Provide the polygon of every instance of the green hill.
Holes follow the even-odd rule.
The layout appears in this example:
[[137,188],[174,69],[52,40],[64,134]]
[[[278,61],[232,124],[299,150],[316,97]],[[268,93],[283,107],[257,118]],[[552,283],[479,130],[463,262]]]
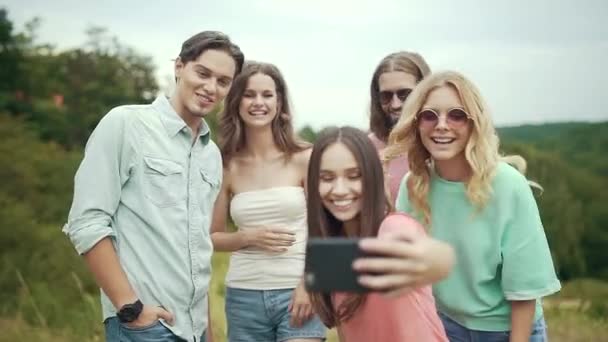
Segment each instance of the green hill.
[[585,276],[608,279],[608,229],[608,192],[608,159],[605,155],[608,151],[608,121],[597,123],[562,123],[501,128],[499,132],[504,152],[520,154],[528,160],[528,177],[539,182],[545,189],[542,195],[538,197],[541,214],[559,273],[564,279]]
[[499,135],[505,143],[525,143],[544,151],[555,152],[566,161],[573,164],[577,167],[590,170],[595,174],[601,177],[608,177],[608,159],[605,155],[608,151],[608,121],[595,123],[557,123],[538,125],[528,125],[498,128]]

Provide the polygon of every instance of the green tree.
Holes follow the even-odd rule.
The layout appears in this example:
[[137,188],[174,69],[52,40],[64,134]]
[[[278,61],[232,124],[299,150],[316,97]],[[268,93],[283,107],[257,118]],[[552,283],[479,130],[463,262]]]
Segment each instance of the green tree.
[[307,125],[306,125],[298,131],[298,133],[299,137],[311,143],[315,143],[317,136],[317,134],[311,126]]
[[[154,74],[154,66],[151,58],[139,54],[131,48],[120,43],[117,38],[109,35],[105,29],[94,27],[88,30],[88,41],[81,47],[57,53],[52,45],[37,43],[37,32],[41,25],[41,20],[35,19],[26,24],[26,31],[21,33],[12,33],[12,26],[4,13],[4,18],[0,13],[0,27],[4,33],[4,40],[14,48],[1,52],[0,60],[8,60],[7,65],[14,66],[2,75],[3,79],[13,79],[13,85],[4,91],[4,106],[0,107],[16,115],[24,117],[45,140],[53,140],[71,148],[83,145],[101,117],[115,105],[149,103],[156,95],[158,87]],[[21,94],[15,99],[15,92]]]
[[0,10],[0,78],[0,175],[0,211],[0,266],[0,316],[24,317],[31,324],[75,332],[79,336],[87,337],[100,336],[98,290],[84,264],[60,229],[64,221],[71,203],[73,176],[82,156],[82,146],[99,120],[110,108],[118,105],[149,102],[156,94],[157,88],[151,60],[111,38],[101,30],[91,32],[89,41],[79,48],[58,52],[50,45],[37,43],[36,32],[42,22],[36,18],[27,24],[24,32],[15,33],[5,10]]
[[[0,9],[0,64],[3,68],[0,68],[0,89],[0,94],[5,94],[14,91],[16,88],[16,75],[18,74],[19,62],[21,55],[13,35],[13,24],[9,21],[7,11],[4,9]],[[0,99],[0,104],[8,100],[6,99]]]

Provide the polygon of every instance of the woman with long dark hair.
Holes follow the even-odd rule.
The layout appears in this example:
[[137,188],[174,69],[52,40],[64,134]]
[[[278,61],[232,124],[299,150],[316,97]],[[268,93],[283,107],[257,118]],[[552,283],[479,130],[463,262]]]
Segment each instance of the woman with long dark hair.
[[376,268],[376,275],[361,277],[360,282],[371,289],[383,290],[385,294],[373,292],[366,294],[344,293],[313,293],[313,304],[317,313],[328,327],[337,327],[341,341],[447,341],[442,324],[437,315],[429,284],[445,277],[449,271],[453,257],[451,248],[444,243],[428,238],[420,224],[403,214],[390,214],[391,206],[385,192],[382,166],[375,148],[365,133],[353,127],[327,128],[319,136],[313,147],[308,174],[308,224],[310,236],[326,238],[338,237],[369,238],[362,242],[362,246],[386,257],[358,260],[355,266]]

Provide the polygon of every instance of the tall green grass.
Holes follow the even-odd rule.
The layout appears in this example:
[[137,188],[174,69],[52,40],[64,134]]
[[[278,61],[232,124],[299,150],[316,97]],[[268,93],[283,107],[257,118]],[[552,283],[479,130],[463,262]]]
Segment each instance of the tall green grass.
[[[61,283],[69,288],[58,289],[54,284],[39,284],[32,286],[28,281],[28,277],[17,270],[13,275],[20,285],[20,290],[14,301],[18,307],[11,311],[6,308],[3,312],[13,312],[13,315],[0,317],[0,342],[30,341],[45,342],[93,342],[104,341],[98,292],[89,291],[80,277],[75,273],[62,275],[66,279]],[[549,328],[549,337],[552,342],[571,342],[608,341],[608,317],[604,311],[608,304],[608,283],[590,279],[581,279],[567,283],[559,294],[546,299],[545,315]],[[228,265],[229,256],[225,253],[215,253],[213,257],[213,274],[210,288],[211,324],[215,342],[226,341],[226,323],[224,309],[225,288],[223,284]],[[75,300],[69,303],[61,303],[55,300],[53,295],[55,291],[71,291]],[[337,342],[335,331],[328,331],[328,342]],[[68,313],[63,317],[62,312]]]

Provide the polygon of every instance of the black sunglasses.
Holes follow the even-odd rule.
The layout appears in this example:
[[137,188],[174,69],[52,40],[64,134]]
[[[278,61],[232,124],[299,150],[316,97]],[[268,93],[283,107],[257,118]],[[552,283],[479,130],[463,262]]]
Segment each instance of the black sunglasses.
[[380,91],[379,96],[380,102],[384,105],[388,104],[389,103],[393,100],[394,96],[396,95],[398,99],[402,102],[404,102],[412,91],[414,89],[409,89],[405,88],[403,89],[399,89],[395,91]]

